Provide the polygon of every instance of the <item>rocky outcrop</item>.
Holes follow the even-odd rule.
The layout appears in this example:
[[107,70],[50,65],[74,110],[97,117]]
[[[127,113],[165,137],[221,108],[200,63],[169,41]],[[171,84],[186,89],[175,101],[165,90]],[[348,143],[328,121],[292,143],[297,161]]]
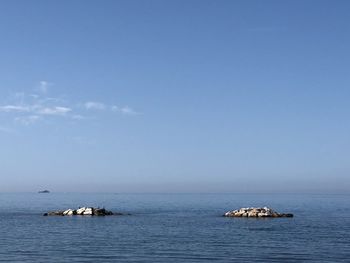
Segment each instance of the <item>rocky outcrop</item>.
[[239,208],[241,209],[226,212],[223,216],[228,217],[249,217],[262,218],[271,217],[275,218],[282,217],[293,217],[293,214],[287,213],[278,213],[272,209],[267,207],[259,207],[253,208],[255,207],[252,207],[248,208]]
[[71,216],[75,215],[88,216],[100,216],[119,215],[123,215],[120,213],[114,213],[105,209],[105,208],[84,207],[83,207],[80,208],[75,210],[71,209],[55,211],[44,213],[44,216]]
[[65,211],[64,210],[63,215],[74,215],[74,210],[70,209],[69,209]]

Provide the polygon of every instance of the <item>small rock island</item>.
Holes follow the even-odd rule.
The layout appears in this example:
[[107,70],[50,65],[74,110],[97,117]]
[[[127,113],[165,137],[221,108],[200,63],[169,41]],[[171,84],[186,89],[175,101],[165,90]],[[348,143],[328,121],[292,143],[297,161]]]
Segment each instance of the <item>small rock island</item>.
[[75,215],[88,216],[103,216],[118,215],[122,215],[122,213],[114,213],[111,211],[109,211],[104,208],[84,207],[82,207],[75,210],[71,209],[55,211],[53,211],[46,213],[42,214],[45,216],[71,216]]
[[226,212],[223,216],[226,217],[245,217],[264,218],[268,217],[271,218],[289,217],[293,217],[293,214],[289,213],[278,213],[272,209],[267,207],[250,207],[248,208],[239,208],[241,209]]

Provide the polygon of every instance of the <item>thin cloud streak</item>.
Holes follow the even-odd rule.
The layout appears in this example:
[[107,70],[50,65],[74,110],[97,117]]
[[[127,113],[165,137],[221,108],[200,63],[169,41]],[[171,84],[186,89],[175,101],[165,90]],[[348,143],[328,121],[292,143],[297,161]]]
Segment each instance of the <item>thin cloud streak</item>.
[[87,110],[105,110],[106,108],[105,104],[104,104],[100,102],[88,101],[90,102],[86,102],[84,105]]
[[46,115],[64,115],[72,111],[72,109],[67,107],[58,106],[50,107],[45,107],[39,104],[33,104],[35,105],[28,106],[10,105],[0,106],[0,112],[4,112],[11,113],[9,112],[26,113],[24,112]]
[[88,118],[79,114],[75,114],[70,117],[74,120],[84,120]]
[[30,111],[30,107],[15,105],[6,105],[4,106],[0,106],[0,112],[28,112]]
[[111,106],[111,108],[112,112],[119,112],[126,115],[140,115],[141,113],[136,111],[130,107],[129,106],[125,106],[121,108],[115,105]]
[[56,106],[57,107],[48,108],[48,107],[40,109],[41,110],[37,111],[38,114],[47,115],[65,115],[73,110],[71,108]]
[[126,115],[138,115],[142,113],[137,112],[131,108],[127,106],[124,107],[120,109],[121,113],[125,114]]

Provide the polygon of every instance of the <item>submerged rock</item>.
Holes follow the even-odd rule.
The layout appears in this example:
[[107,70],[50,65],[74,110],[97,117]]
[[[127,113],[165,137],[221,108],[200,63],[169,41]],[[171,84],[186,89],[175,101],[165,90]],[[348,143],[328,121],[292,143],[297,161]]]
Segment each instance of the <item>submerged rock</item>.
[[273,218],[280,217],[293,217],[293,214],[287,213],[278,213],[272,209],[267,207],[259,207],[253,208],[255,207],[251,207],[249,208],[239,208],[241,209],[226,212],[223,216],[228,217],[253,217],[257,218],[270,217],[275,217]]
[[122,213],[114,213],[111,211],[109,211],[104,208],[84,207],[74,210],[72,209],[68,209],[63,211],[53,211],[46,213],[42,214],[45,216],[71,216],[75,215],[90,216],[101,216],[118,215],[122,215]]
[[50,211],[52,212],[45,213],[44,216],[63,216],[64,211]]

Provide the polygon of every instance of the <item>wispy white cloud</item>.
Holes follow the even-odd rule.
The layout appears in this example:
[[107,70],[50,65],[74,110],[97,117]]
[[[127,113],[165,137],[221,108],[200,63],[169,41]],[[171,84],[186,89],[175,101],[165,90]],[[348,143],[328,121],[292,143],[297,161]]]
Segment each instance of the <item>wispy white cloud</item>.
[[42,105],[38,104],[34,104],[32,105],[25,106],[17,105],[10,105],[0,106],[0,112],[9,112],[26,113],[24,112],[46,115],[64,115],[72,111],[72,109],[67,107],[58,106],[50,107],[45,107]]
[[71,118],[74,120],[83,120],[88,119],[86,117],[79,114],[75,114],[71,115]]
[[110,109],[114,112],[119,112],[126,115],[135,115],[142,114],[129,107],[130,106],[119,107],[115,105],[111,106]]
[[15,122],[25,125],[30,125],[40,120],[41,117],[36,115],[31,115],[29,116],[23,116],[17,117],[13,120],[15,120]]
[[[30,125],[47,118],[65,118],[78,121],[88,119],[95,119],[96,116],[92,115],[94,111],[106,114],[113,112],[125,115],[135,115],[142,114],[128,106],[120,107],[114,104],[110,105],[98,101],[92,100],[78,104],[71,104],[67,102],[67,99],[57,98],[46,95],[49,91],[48,88],[53,84],[46,81],[40,81],[36,89],[38,92],[26,94],[22,92],[18,92],[11,95],[7,100],[7,104],[0,105],[0,114],[9,114],[11,120],[19,124]],[[6,128],[2,128],[0,131],[5,132]],[[86,112],[82,112],[85,108]]]
[[37,114],[48,115],[65,115],[70,112],[72,111],[72,109],[67,107],[56,106],[54,107],[46,107],[42,108],[37,111]]
[[121,107],[120,112],[126,115],[137,115],[141,113],[137,112],[133,109],[128,106],[126,106],[122,108]]
[[106,105],[103,103],[99,102],[89,101],[90,102],[86,102],[84,105],[87,110],[104,110],[106,109]]
[[49,87],[53,85],[54,84],[46,81],[40,81],[39,84],[38,91],[45,94],[48,92]]
[[0,112],[28,112],[30,111],[30,107],[18,105],[6,105],[4,106],[0,106]]
[[116,112],[120,110],[118,106],[114,105],[110,107],[112,111]]

